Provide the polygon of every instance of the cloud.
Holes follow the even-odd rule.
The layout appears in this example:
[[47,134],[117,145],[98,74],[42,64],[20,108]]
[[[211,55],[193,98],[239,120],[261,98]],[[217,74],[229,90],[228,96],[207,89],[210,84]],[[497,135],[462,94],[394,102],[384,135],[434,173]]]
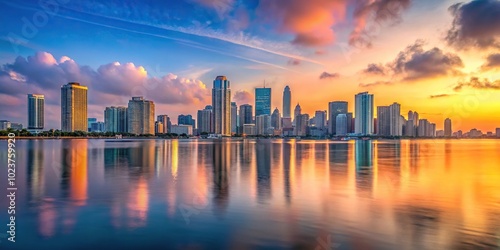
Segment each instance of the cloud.
[[500,48],[500,44],[498,40],[500,33],[500,1],[494,0],[474,0],[468,3],[459,3],[452,5],[449,9],[453,17],[452,27],[447,31],[446,40],[448,44],[460,49],[466,49],[469,47],[474,47],[482,49],[490,47]]
[[[132,63],[123,63],[115,62],[102,65],[95,70],[87,66],[79,65],[68,57],[63,57],[59,60],[55,59],[52,54],[45,52],[37,52],[34,56],[19,57],[12,63],[3,65],[0,71],[0,95],[7,95],[17,100],[2,103],[2,115],[9,117],[16,117],[15,112],[19,111],[18,102],[25,104],[26,94],[31,93],[44,94],[46,103],[50,109],[59,109],[60,101],[60,86],[69,82],[79,82],[89,88],[88,97],[89,111],[92,105],[96,109],[104,110],[105,106],[120,105],[126,106],[132,96],[142,96],[158,104],[181,105],[200,105],[206,103],[210,98],[209,92],[204,83],[199,80],[181,77],[170,73],[160,77],[149,77],[145,69],[141,66],[137,66]],[[58,127],[59,115],[54,117],[48,117],[53,127]]]
[[427,50],[424,48],[425,42],[421,40],[417,40],[415,43],[408,46],[404,50],[399,53],[393,61],[386,64],[385,66],[381,64],[369,64],[367,68],[362,71],[365,73],[375,75],[387,75],[391,80],[396,79],[399,81],[412,81],[437,77],[462,75],[461,69],[465,66],[459,56],[455,54],[445,52],[439,48],[435,47]]
[[485,89],[496,90],[500,90],[500,80],[497,80],[492,82],[486,78],[482,79],[481,79],[477,77],[471,77],[470,80],[466,81],[459,82],[454,88],[455,91],[460,91],[465,87],[467,87],[477,89]]
[[220,19],[224,19],[229,12],[233,9],[235,4],[235,0],[190,0],[190,1],[201,5],[205,7],[207,7],[215,11],[219,17]]
[[349,45],[358,45],[370,47],[372,42],[373,35],[368,26],[370,22],[374,22],[375,24],[380,26],[385,22],[398,22],[401,18],[401,13],[410,7],[412,0],[357,0],[354,10],[355,29],[351,33],[349,39]]
[[438,94],[436,95],[430,95],[429,97],[430,99],[441,98],[453,96],[449,94]]
[[288,60],[287,64],[292,66],[296,66],[301,64],[301,61],[296,59],[292,59]]
[[376,75],[386,75],[386,71],[387,71],[386,67],[381,64],[378,64],[372,63],[368,65],[366,69],[363,70],[363,73],[367,74]]
[[495,53],[497,54],[491,54],[486,58],[486,62],[481,66],[481,70],[484,71],[495,69],[500,67],[500,53]]
[[362,87],[372,87],[382,85],[390,85],[394,83],[391,81],[375,81],[377,82],[365,83],[367,84],[363,83],[360,83],[359,86]]
[[333,73],[323,72],[319,77],[319,79],[331,79],[340,77],[341,76],[337,73]]
[[244,90],[240,90],[235,92],[232,99],[235,102],[239,105],[245,104],[249,104],[253,102],[253,95],[248,91]]

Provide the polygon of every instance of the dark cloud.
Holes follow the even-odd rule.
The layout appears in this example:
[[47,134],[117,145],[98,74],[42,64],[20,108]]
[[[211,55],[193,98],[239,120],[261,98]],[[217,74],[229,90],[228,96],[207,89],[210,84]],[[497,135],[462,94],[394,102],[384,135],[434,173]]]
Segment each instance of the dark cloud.
[[485,71],[497,68],[500,68],[500,53],[495,53],[497,54],[491,54],[486,58],[486,62],[481,66],[481,70]]
[[428,97],[432,99],[438,98],[441,98],[453,96],[449,94],[439,94],[437,95],[432,95]]
[[386,75],[393,79],[397,79],[400,81],[412,81],[422,79],[444,76],[451,76],[462,75],[461,69],[464,65],[461,59],[458,55],[451,53],[447,53],[436,47],[428,50],[424,49],[425,42],[421,40],[417,40],[414,44],[409,45],[406,49],[400,52],[392,62],[386,64],[385,66],[381,64],[369,64],[367,68],[363,70],[363,73],[368,73],[374,75]]
[[465,49],[468,47],[484,48],[493,47],[500,48],[500,44],[498,40],[500,33],[500,1],[494,0],[475,0],[468,3],[459,3],[452,5],[449,9],[454,19],[453,20],[451,29],[447,33],[446,40],[449,44],[458,48]]
[[287,63],[287,64],[292,66],[296,66],[301,64],[301,61],[297,59],[292,59],[294,58],[290,59]]
[[253,99],[253,95],[248,91],[244,90],[239,90],[241,91],[236,91],[233,96],[233,101],[237,103],[237,105],[248,104],[252,103]]
[[366,69],[363,70],[363,73],[373,75],[386,75],[387,70],[386,67],[381,64],[376,64],[372,63],[368,65]]
[[374,35],[373,33],[367,25],[371,22],[376,23],[374,24],[380,26],[385,22],[392,22],[394,23],[400,21],[402,12],[410,7],[412,0],[356,0],[355,5],[354,14],[356,26],[350,35],[349,40],[349,45],[358,45],[370,47],[371,45],[371,41]]
[[467,87],[477,89],[483,89],[500,90],[500,80],[497,80],[492,82],[486,78],[482,79],[481,79],[477,77],[471,77],[470,80],[466,81],[459,82],[454,88],[455,91],[460,91],[465,87]]
[[337,73],[333,73],[323,72],[319,77],[319,79],[331,79],[340,77],[341,76]]

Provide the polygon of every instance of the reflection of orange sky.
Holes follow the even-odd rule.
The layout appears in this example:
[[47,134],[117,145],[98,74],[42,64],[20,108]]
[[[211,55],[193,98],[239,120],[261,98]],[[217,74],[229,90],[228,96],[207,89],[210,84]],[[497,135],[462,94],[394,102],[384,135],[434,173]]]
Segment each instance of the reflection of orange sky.
[[38,230],[41,235],[45,237],[50,237],[54,235],[55,233],[55,227],[57,214],[55,209],[54,206],[51,201],[43,201],[42,206],[41,204],[40,209],[38,217]]

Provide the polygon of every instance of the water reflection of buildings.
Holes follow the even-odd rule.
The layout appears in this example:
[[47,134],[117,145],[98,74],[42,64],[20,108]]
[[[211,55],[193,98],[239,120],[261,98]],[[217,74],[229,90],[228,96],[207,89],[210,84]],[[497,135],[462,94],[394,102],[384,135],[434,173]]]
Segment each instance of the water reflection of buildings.
[[230,161],[231,163],[230,154],[230,141],[223,141],[221,142],[216,142],[212,145],[213,149],[212,153],[213,157],[213,191],[214,209],[217,215],[221,215],[227,208],[229,201],[229,181]]
[[110,187],[113,191],[111,192],[114,197],[111,207],[111,221],[114,227],[120,227],[134,228],[146,226],[149,207],[149,179],[153,176],[157,175],[159,171],[159,164],[165,161],[164,157],[162,153],[165,145],[161,145],[157,148],[154,140],[146,140],[129,144],[125,146],[120,144],[115,145],[111,144],[107,144],[104,153],[104,161],[105,175],[109,178],[114,178],[127,175],[128,179],[113,179],[114,186]]
[[358,195],[362,196],[371,197],[373,188],[373,141],[355,141],[355,153],[356,175],[356,188]]
[[283,151],[282,156],[283,166],[284,172],[283,170],[284,188],[284,193],[287,204],[290,204],[292,195],[291,184],[290,180],[291,178],[291,173],[292,169],[291,162],[292,157],[291,156],[292,151],[291,153],[292,144],[288,143],[282,143]]
[[27,143],[27,185],[29,189],[28,195],[30,200],[35,202],[43,198],[44,194],[45,183],[44,172],[44,157],[42,147],[43,149],[43,140],[28,140]]
[[256,144],[257,176],[257,198],[259,202],[263,202],[269,200],[271,197],[271,150],[272,143],[269,141],[256,142]]
[[70,198],[75,204],[81,206],[86,205],[88,184],[87,171],[87,149],[87,140],[62,140],[61,165],[61,186],[64,193],[68,194]]

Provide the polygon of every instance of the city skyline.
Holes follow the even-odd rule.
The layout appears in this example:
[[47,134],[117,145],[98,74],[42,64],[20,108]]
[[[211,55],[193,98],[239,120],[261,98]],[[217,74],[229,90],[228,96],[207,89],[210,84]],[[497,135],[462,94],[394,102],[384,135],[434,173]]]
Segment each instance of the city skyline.
[[[131,96],[143,96],[157,103],[157,113],[166,112],[172,117],[187,113],[195,117],[197,111],[210,103],[210,84],[214,76],[225,74],[233,81],[232,99],[239,106],[246,103],[252,104],[254,99],[253,90],[266,80],[266,86],[279,90],[288,85],[294,92],[292,105],[300,102],[304,113],[312,114],[317,110],[325,110],[329,102],[341,99],[353,104],[355,93],[368,91],[376,96],[374,107],[388,105],[395,101],[401,104],[401,113],[416,110],[443,129],[442,120],[448,117],[455,121],[454,131],[475,128],[485,131],[494,131],[500,120],[495,111],[500,109],[499,98],[499,57],[493,46],[499,35],[496,30],[486,27],[478,33],[468,32],[479,25],[478,21],[459,18],[465,14],[483,16],[500,8],[497,1],[375,1],[370,5],[363,5],[363,1],[339,1],[337,6],[319,1],[306,6],[300,1],[292,1],[279,12],[271,1],[260,0],[258,5],[243,1],[239,4],[234,1],[177,1],[163,14],[155,13],[153,9],[167,9],[162,3],[143,4],[144,15],[130,14],[127,3],[100,3],[101,8],[74,1],[60,6],[54,15],[49,15],[47,22],[33,22],[32,16],[45,9],[35,2],[11,3],[0,2],[7,13],[0,18],[5,25],[0,30],[4,37],[0,42],[0,77],[2,105],[0,119],[26,124],[27,120],[17,109],[27,109],[26,94],[45,94],[45,127],[57,127],[60,108],[56,87],[75,80],[89,87],[89,116],[103,120],[103,107],[125,105]],[[282,96],[273,95],[270,107],[282,107]],[[181,12],[196,9],[188,19],[175,17],[175,11]],[[350,104],[348,112],[354,112],[354,107]],[[394,15],[383,15],[389,9]],[[271,17],[265,13],[278,13]],[[26,24],[23,17],[34,26]]]

